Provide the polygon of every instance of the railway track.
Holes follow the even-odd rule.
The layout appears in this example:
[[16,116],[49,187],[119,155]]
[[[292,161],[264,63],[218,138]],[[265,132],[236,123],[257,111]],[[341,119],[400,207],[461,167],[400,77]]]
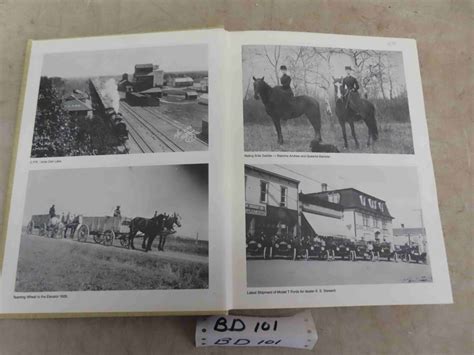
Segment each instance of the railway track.
[[[154,110],[149,107],[142,107],[140,108],[147,112],[153,117],[157,117],[162,120],[166,122],[180,130],[184,130],[186,129],[185,125],[179,123],[173,120],[168,117],[163,113],[156,110]],[[198,142],[202,144],[207,146],[208,144],[204,141],[200,139],[197,137],[193,138]]]
[[154,152],[153,148],[152,148],[129,120],[123,116],[123,118],[126,123],[129,130],[129,136],[134,142],[138,148],[142,153],[150,153]]
[[[129,118],[124,116],[129,116],[133,118],[138,124],[147,130],[152,139],[158,143],[162,147],[161,151],[182,152],[186,150],[183,147],[168,136],[167,134],[151,123],[141,115],[139,114],[125,102],[121,102],[122,113],[129,126],[141,140],[146,141],[145,137],[139,133],[137,127],[134,126],[133,122],[130,122]],[[149,148],[151,152],[159,151],[160,150],[154,149],[150,144],[146,143],[147,147]]]

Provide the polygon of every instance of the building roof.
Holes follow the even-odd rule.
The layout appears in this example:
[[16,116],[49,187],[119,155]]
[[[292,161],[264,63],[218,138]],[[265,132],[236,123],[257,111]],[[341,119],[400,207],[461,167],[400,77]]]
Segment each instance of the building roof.
[[92,107],[89,105],[83,102],[72,95],[70,95],[67,100],[63,102],[63,107],[66,111],[70,112],[85,111],[91,111]]
[[135,69],[147,69],[149,68],[153,69],[153,64],[149,63],[144,63],[146,64],[137,64],[135,65]]
[[393,235],[397,237],[401,236],[405,236],[412,235],[410,236],[419,235],[426,235],[426,231],[425,228],[418,227],[416,228],[393,228]]
[[342,211],[345,209],[342,205],[331,202],[313,195],[309,194],[305,194],[300,192],[299,195],[299,200],[303,203],[307,203],[312,204],[318,206],[324,207],[338,211]]
[[309,195],[318,197],[325,200],[329,201],[329,195],[338,193],[340,196],[339,204],[346,209],[350,208],[354,208],[365,211],[370,213],[374,213],[389,218],[393,219],[389,211],[385,201],[380,199],[361,191],[354,188],[344,188],[346,189],[331,190],[308,194]]
[[154,87],[140,92],[142,94],[159,93],[163,92],[162,91],[162,89],[158,87]]
[[119,81],[118,84],[119,85],[132,85],[132,83],[127,79],[123,79]]
[[245,169],[248,170],[253,170],[257,172],[265,174],[274,176],[282,179],[288,181],[298,184],[300,183],[300,181],[286,176],[281,175],[277,173],[272,172],[264,169],[259,168],[255,166],[249,165],[245,165]]
[[175,82],[182,82],[195,81],[190,77],[177,77],[173,79]]

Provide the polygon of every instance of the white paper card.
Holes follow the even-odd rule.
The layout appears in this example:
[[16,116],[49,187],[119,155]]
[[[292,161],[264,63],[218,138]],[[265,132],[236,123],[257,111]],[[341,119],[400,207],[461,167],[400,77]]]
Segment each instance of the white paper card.
[[310,311],[307,310],[290,317],[259,317],[237,316],[213,316],[199,319],[196,328],[196,347],[211,346],[262,346],[285,347],[305,349],[312,349],[316,343],[318,338],[313,318]]

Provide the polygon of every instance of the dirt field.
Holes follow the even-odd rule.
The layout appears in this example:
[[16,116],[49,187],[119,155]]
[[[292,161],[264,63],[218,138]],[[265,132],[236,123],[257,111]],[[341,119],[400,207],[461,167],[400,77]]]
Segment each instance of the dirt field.
[[139,290],[162,289],[201,289],[208,288],[208,267],[207,263],[188,261],[181,257],[176,257],[130,250],[118,247],[105,247],[101,245],[65,240],[50,239],[33,235],[22,234],[15,291],[22,292],[69,291],[104,290]]
[[[368,131],[364,122],[357,122],[355,126],[356,134],[358,140],[360,144],[360,149],[356,149],[354,141],[351,135],[350,126],[346,124],[346,130],[349,148],[345,151],[342,131],[337,119],[332,118],[333,122],[323,120],[321,132],[323,143],[335,145],[340,152],[349,153],[382,153],[413,154],[413,147],[410,123],[390,122],[378,122],[379,134],[379,138],[375,145],[370,147],[366,146]],[[270,116],[263,117],[260,124],[245,124],[244,133],[245,151],[290,151],[294,152],[303,151],[310,152],[310,141],[314,138],[314,131],[308,120],[304,117],[287,121],[282,123],[282,132],[285,143],[281,146],[277,144],[277,134]]]
[[314,260],[302,261],[280,260],[247,260],[247,286],[252,287],[280,287],[332,285],[361,284],[377,284],[423,282],[432,282],[431,269],[429,265],[412,263],[379,261],[378,262],[362,261],[353,262],[347,261],[322,261]]

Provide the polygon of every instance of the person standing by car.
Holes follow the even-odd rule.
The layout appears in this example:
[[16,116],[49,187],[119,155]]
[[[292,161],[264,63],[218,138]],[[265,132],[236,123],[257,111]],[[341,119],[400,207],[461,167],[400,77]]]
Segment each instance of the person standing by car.
[[368,241],[367,245],[367,249],[368,253],[369,254],[372,261],[375,261],[374,252],[374,246],[372,241]]

